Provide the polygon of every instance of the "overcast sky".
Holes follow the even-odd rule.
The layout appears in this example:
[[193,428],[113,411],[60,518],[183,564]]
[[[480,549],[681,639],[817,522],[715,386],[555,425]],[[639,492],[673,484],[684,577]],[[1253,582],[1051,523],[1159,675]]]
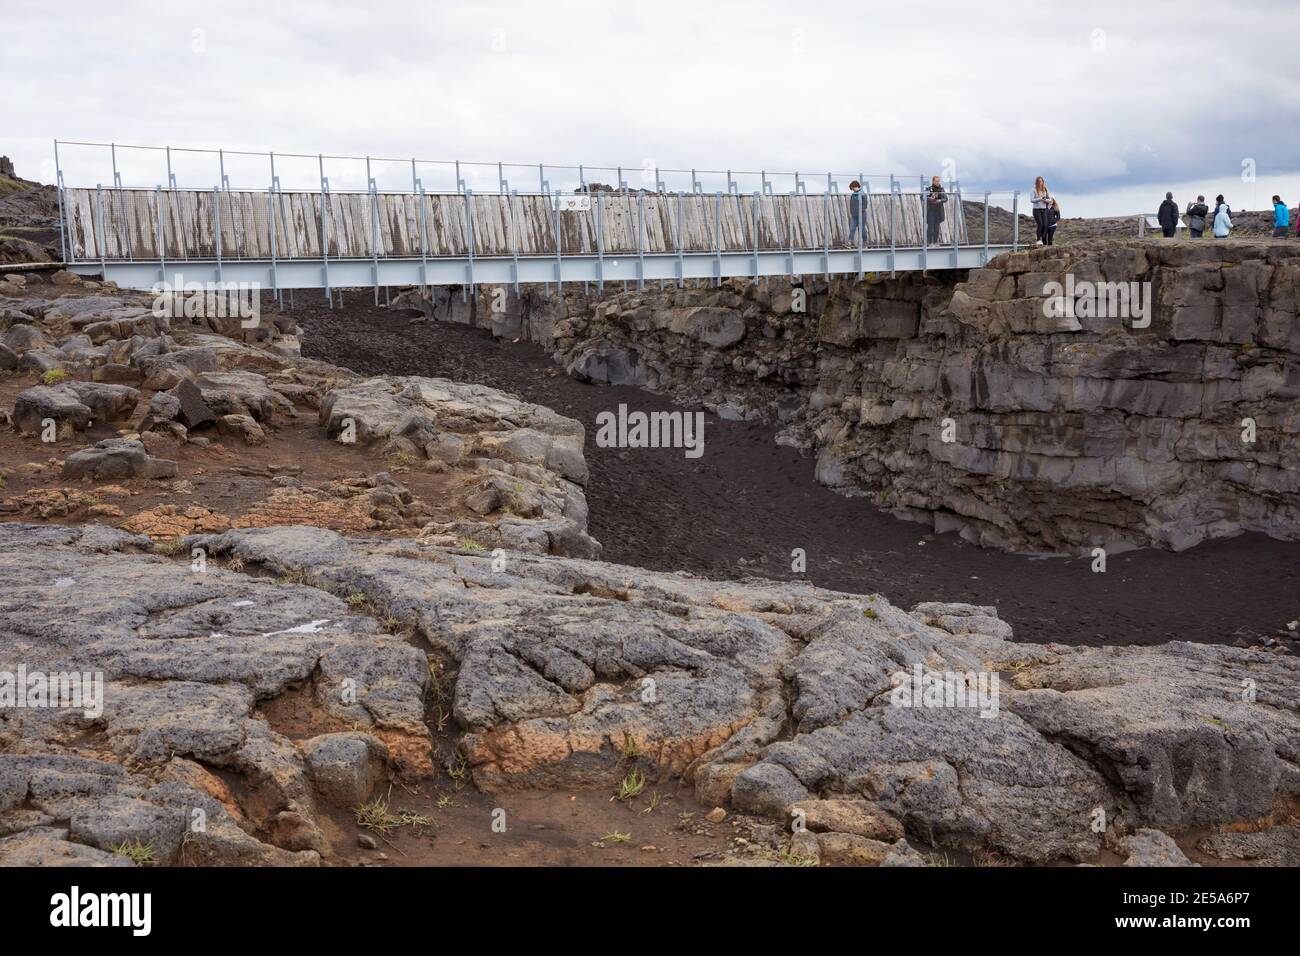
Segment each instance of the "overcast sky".
[[[1225,193],[1236,208],[1261,208],[1275,190],[1294,204],[1300,196],[1300,6],[1295,3],[1123,0],[1086,2],[773,3],[708,0],[641,2],[278,2],[164,3],[0,0],[0,151],[14,158],[20,175],[53,181],[53,139],[327,154],[630,167],[629,183],[642,186],[642,167],[800,170],[810,190],[824,188],[824,171],[956,175],[966,191],[1029,189],[1040,172],[1062,199],[1064,215],[1125,214],[1155,208],[1165,191]],[[61,153],[69,185],[112,181],[106,152],[68,146]],[[119,162],[125,184],[152,186],[164,180],[165,156],[121,152]],[[216,157],[175,154],[173,168],[181,185],[215,185]],[[231,185],[266,187],[266,161],[229,158]],[[284,188],[317,183],[315,162],[279,162]],[[338,186],[365,186],[362,165],[336,162],[325,171]],[[374,164],[381,188],[409,183],[409,166]],[[450,170],[421,168],[428,189],[451,185]],[[513,186],[536,189],[537,171],[506,170]],[[471,185],[496,184],[495,171],[468,169]],[[577,172],[554,171],[552,185],[572,185]]]

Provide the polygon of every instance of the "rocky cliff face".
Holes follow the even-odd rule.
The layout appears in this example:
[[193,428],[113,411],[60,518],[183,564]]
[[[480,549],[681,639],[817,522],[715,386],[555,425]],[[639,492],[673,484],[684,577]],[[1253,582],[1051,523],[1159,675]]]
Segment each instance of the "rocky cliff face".
[[573,289],[558,297],[532,288],[494,313],[489,294],[465,304],[455,292],[435,301],[402,300],[440,318],[490,326],[497,335],[536,339],[575,375],[597,381],[643,385],[731,417],[764,417],[780,424],[779,440],[817,453],[819,481],[850,494],[864,494],[881,507],[985,545],[1024,551],[1076,551],[1097,546],[1182,548],[1250,529],[1289,539],[1300,535],[1300,455],[1297,451],[1300,333],[1296,318],[1300,251],[1287,242],[1096,242],[1008,254],[967,275],[759,283],[734,279],[720,286],[622,292],[598,300]]

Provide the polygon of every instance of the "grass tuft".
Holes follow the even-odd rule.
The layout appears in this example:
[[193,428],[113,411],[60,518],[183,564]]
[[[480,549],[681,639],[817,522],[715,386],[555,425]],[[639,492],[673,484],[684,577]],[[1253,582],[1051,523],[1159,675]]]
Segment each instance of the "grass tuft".
[[149,866],[155,863],[153,842],[142,843],[138,837],[133,843],[125,841],[120,845],[114,848],[113,853],[128,858],[138,866]]
[[644,788],[646,781],[644,774],[639,770],[634,769],[628,774],[620,782],[611,801],[616,800],[626,802],[640,795]]

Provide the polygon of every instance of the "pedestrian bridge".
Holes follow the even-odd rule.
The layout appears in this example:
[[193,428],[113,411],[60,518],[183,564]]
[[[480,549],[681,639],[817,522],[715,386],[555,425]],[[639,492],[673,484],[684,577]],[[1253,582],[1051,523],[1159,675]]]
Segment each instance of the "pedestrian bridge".
[[[270,185],[263,189],[230,189],[223,153],[218,185],[208,188],[178,187],[168,151],[167,186],[125,187],[117,168],[117,147],[113,147],[112,185],[68,186],[59,172],[61,238],[67,267],[82,274],[100,274],[124,287],[148,289],[163,281],[247,283],[274,290],[423,285],[500,285],[667,281],[810,274],[827,275],[972,268],[1019,244],[989,244],[988,192],[967,205],[957,182],[946,187],[937,238],[927,234],[926,219],[930,198],[918,184],[908,191],[892,176],[887,188],[848,194],[829,173],[824,192],[811,192],[797,172],[788,194],[772,188],[780,173],[763,173],[759,190],[741,192],[738,174],[727,171],[726,190],[704,191],[698,171],[692,170],[689,190],[670,190],[656,168],[654,189],[629,189],[619,168],[616,187],[586,182],[592,167],[578,167],[580,181],[571,189],[551,188],[548,179],[567,167],[541,167],[537,192],[509,189],[499,163],[497,191],[469,189],[456,163],[454,190],[426,191],[412,159],[410,189],[379,189],[366,160],[367,190],[331,190],[321,156],[319,186],[309,189],[282,189],[272,153]],[[969,208],[980,210],[977,224],[966,221]],[[853,219],[860,219],[865,227],[850,234]]]

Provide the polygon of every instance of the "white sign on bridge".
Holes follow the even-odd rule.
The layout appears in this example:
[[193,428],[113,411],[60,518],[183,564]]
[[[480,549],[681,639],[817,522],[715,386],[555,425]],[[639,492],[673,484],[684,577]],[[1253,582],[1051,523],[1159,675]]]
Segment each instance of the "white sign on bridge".
[[592,207],[590,194],[584,194],[582,195],[560,196],[557,199],[557,206],[558,210],[564,212],[571,211],[575,212],[582,211],[590,211]]

